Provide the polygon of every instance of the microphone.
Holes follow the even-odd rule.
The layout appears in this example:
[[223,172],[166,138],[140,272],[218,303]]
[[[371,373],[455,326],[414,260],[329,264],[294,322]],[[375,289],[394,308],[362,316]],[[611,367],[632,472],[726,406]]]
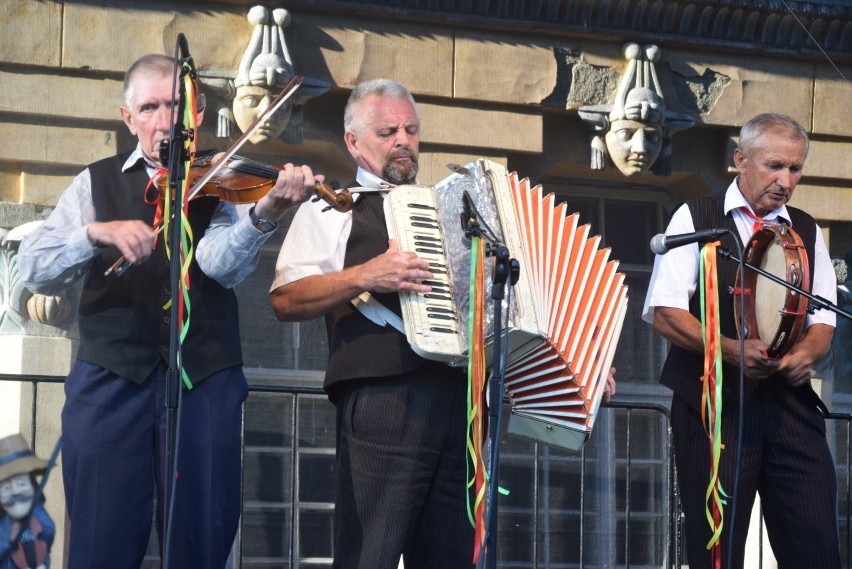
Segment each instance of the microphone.
[[706,229],[684,234],[672,235],[659,234],[653,237],[650,242],[650,248],[652,252],[658,255],[662,255],[675,248],[685,245],[715,239],[730,232],[728,229],[717,229]]
[[183,33],[179,33],[177,37],[181,62],[186,62],[190,69],[190,73],[194,79],[196,75],[196,70],[194,62],[190,55],[187,40]]

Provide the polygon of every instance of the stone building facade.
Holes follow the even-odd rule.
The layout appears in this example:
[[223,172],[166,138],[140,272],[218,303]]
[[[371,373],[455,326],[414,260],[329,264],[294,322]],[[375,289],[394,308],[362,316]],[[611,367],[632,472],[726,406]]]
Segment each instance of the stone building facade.
[[[503,164],[567,201],[612,250],[627,275],[631,301],[616,360],[621,400],[667,403],[670,395],[655,383],[666,347],[639,318],[653,258],[647,244],[679,202],[692,196],[723,191],[733,176],[732,154],[739,126],[756,113],[771,111],[791,115],[813,135],[803,178],[791,203],[812,213],[822,226],[833,257],[840,257],[852,247],[852,124],[846,120],[852,88],[852,0],[798,2],[734,0],[362,0],[289,0],[264,7],[288,10],[289,20],[281,26],[293,72],[306,78],[306,90],[281,137],[249,145],[241,152],[268,163],[301,162],[345,186],[355,171],[342,140],[342,111],[350,89],[365,78],[388,77],[407,85],[418,102],[422,119],[420,181],[432,184],[450,175],[446,165],[481,157]],[[91,162],[131,147],[134,142],[118,114],[124,69],[142,53],[174,53],[177,33],[185,34],[211,104],[199,134],[199,148],[225,148],[239,133],[237,126],[225,127],[234,84],[255,28],[249,16],[256,2],[239,1],[0,0],[4,16],[0,21],[0,232],[46,217],[69,180]],[[669,169],[661,175],[651,170],[628,176],[615,167],[591,168],[594,135],[580,108],[611,106],[627,68],[625,45],[656,46],[655,72],[666,111],[684,121],[683,128],[670,134]],[[239,287],[245,361],[252,381],[320,385],[325,356],[325,333],[320,322],[282,325],[273,319],[266,294],[285,227],[269,243],[254,275]],[[0,240],[0,349],[0,373],[62,375],[70,363],[76,335],[73,318],[39,323],[27,308],[29,294],[14,283],[15,232]],[[852,410],[852,378],[839,378],[824,392],[834,410]]]

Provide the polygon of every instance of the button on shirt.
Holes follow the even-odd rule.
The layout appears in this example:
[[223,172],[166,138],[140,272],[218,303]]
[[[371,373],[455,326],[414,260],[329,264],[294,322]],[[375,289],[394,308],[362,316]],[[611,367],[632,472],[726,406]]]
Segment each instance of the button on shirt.
[[[689,303],[698,286],[699,254],[699,244],[691,244],[672,249],[664,255],[656,255],[652,274],[641,318],[647,322],[653,322],[654,307],[662,306],[689,310]],[[809,260],[814,271],[811,293],[834,303],[836,299],[836,276],[820,229],[817,225],[814,258]],[[740,192],[735,179],[727,189],[724,202],[724,213],[731,212],[742,242],[746,243],[753,233],[753,219],[739,208],[751,208]],[[694,225],[689,208],[684,204],[674,214],[666,230],[667,236],[695,232]],[[836,318],[833,312],[826,310],[818,310],[806,317],[806,325],[821,324],[835,326]],[[785,205],[763,217],[766,222],[774,223],[782,219],[792,226]],[[718,262],[735,262],[722,259]]]

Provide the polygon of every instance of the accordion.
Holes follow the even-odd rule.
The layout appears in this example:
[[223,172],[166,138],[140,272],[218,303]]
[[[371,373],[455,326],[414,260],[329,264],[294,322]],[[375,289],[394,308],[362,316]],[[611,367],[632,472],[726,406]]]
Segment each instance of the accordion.
[[[556,198],[494,162],[479,158],[463,167],[453,166],[454,173],[433,187],[409,185],[394,187],[383,203],[389,237],[396,240],[401,251],[415,252],[429,263],[434,276],[432,293],[400,292],[406,336],[415,352],[427,359],[443,361],[451,365],[464,365],[467,360],[470,263],[470,243],[460,222],[465,193],[483,223],[521,264],[517,283],[501,303],[500,311],[508,315],[499,330],[494,330],[493,299],[486,293],[485,320],[486,347],[493,344],[494,334],[503,334],[506,352],[505,387],[512,406],[508,432],[575,450],[582,448],[591,433],[623,323],[628,291],[616,260],[609,260],[610,249],[600,247],[600,236],[589,236],[589,224],[580,225],[577,213],[569,213],[564,203],[557,203]],[[493,266],[486,266],[486,281],[490,283]]]

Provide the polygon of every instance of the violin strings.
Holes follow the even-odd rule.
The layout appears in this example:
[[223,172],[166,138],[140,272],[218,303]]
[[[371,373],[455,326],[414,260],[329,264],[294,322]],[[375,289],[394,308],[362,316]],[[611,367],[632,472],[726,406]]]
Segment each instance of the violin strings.
[[257,161],[242,157],[234,157],[235,159],[229,162],[228,167],[238,172],[254,175],[260,177],[273,179],[277,177],[279,170]]

